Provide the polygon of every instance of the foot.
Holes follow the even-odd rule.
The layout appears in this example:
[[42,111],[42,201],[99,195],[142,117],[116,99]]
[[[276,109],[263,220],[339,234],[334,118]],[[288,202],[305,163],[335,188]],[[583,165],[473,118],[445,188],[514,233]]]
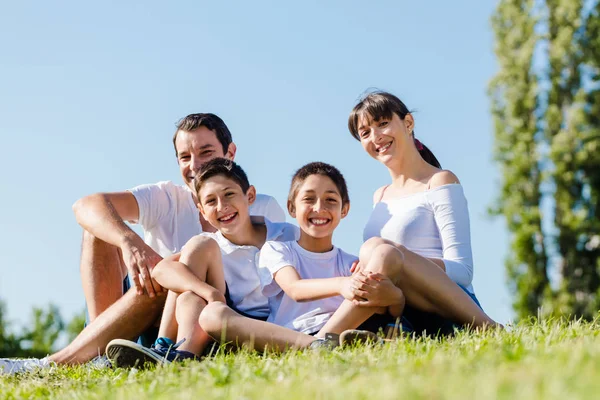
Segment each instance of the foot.
[[115,367],[128,368],[134,368],[132,367],[142,368],[148,365],[159,365],[168,364],[174,361],[182,361],[186,359],[198,359],[194,354],[186,351],[178,351],[177,348],[183,341],[176,344],[167,338],[158,338],[155,343],[151,348],[147,348],[135,342],[121,339],[116,339],[110,342],[106,349],[106,355]]
[[46,357],[41,359],[34,358],[24,359],[8,358],[4,358],[0,359],[0,375],[11,375],[19,373],[23,373],[35,371],[42,369],[49,369],[56,365]]
[[350,330],[346,330],[340,334],[340,345],[355,345],[361,343],[363,344],[368,343],[383,343],[383,339],[379,338],[376,334],[370,331],[364,330],[348,329]]
[[309,348],[312,350],[332,350],[339,346],[340,342],[339,335],[331,333],[327,333],[324,338],[318,338],[310,344]]

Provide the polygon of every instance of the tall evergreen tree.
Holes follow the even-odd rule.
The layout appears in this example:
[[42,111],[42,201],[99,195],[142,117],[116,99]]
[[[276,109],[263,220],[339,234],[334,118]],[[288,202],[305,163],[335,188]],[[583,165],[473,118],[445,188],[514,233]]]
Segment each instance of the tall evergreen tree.
[[[518,317],[537,313],[541,306],[543,312],[592,318],[600,305],[600,151],[600,65],[599,61],[600,51],[600,1],[564,0],[529,1],[523,0],[501,0],[492,19],[496,40],[496,53],[501,69],[489,86],[495,125],[495,158],[502,168],[502,188],[495,211],[505,217],[513,239],[507,263],[508,277],[515,296],[514,306]],[[559,278],[550,285],[549,271]]]

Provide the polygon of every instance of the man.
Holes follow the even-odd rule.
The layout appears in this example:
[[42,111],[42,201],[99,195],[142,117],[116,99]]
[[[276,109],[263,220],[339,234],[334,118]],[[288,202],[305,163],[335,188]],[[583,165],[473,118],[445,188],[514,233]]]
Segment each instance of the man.
[[[189,239],[203,231],[213,232],[214,228],[202,218],[196,206],[198,202],[193,189],[193,179],[203,163],[218,157],[234,159],[236,151],[229,129],[218,116],[208,113],[188,115],[178,123],[173,142],[181,175],[185,185],[178,185],[168,182],[140,186],[121,192],[92,194],[77,201],[73,207],[77,221],[84,229],[80,267],[89,320],[89,324],[72,343],[62,350],[42,360],[0,360],[0,373],[53,364],[76,364],[86,362],[103,352],[107,342],[118,337],[134,338],[146,332],[146,343],[151,342],[156,333],[146,331],[156,325],[166,299],[163,290],[151,277],[150,272],[162,258],[179,251]],[[253,215],[261,215],[274,222],[285,221],[285,214],[274,198],[259,194],[249,211]],[[127,225],[126,221],[140,224],[144,232],[144,240]],[[129,290],[129,280],[133,283],[133,290]]]

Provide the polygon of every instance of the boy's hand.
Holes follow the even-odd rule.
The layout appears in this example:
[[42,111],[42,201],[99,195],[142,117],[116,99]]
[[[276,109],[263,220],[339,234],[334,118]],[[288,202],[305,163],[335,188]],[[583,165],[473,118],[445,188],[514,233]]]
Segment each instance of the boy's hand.
[[345,299],[350,301],[358,299],[354,294],[354,290],[357,283],[353,280],[354,275],[349,277],[344,277],[342,283],[340,290],[340,295],[342,295]]
[[163,258],[159,255],[138,236],[137,236],[125,240],[120,248],[127,269],[138,295],[142,295],[145,289],[147,293],[151,298],[165,290],[156,281],[151,278],[151,271]]
[[357,283],[355,290],[353,292],[355,296],[362,298],[353,300],[354,305],[370,307],[384,307],[393,306],[401,304],[403,305],[405,301],[403,293],[399,288],[395,286],[389,278],[382,274],[366,271],[355,274]]
[[210,293],[210,294],[205,300],[209,303],[215,302],[219,302],[226,303],[226,300],[224,296],[220,291],[216,290],[215,290]]

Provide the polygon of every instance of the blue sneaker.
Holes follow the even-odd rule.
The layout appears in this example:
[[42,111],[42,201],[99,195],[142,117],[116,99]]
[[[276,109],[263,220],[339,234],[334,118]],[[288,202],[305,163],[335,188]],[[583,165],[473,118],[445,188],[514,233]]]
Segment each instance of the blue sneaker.
[[174,361],[182,361],[186,359],[198,359],[194,354],[186,351],[180,351],[176,348],[182,344],[185,339],[178,343],[174,343],[169,338],[158,338],[155,343],[151,348],[147,348],[135,342],[121,339],[116,339],[110,342],[106,349],[106,355],[115,367],[128,368],[143,368],[148,365],[163,365],[168,364]]
[[196,355],[190,352],[176,349],[185,341],[185,338],[178,342],[179,343],[174,343],[171,339],[164,337],[159,337],[151,347],[151,350],[156,354],[162,357],[169,362],[178,361],[182,361],[188,359],[197,359]]

